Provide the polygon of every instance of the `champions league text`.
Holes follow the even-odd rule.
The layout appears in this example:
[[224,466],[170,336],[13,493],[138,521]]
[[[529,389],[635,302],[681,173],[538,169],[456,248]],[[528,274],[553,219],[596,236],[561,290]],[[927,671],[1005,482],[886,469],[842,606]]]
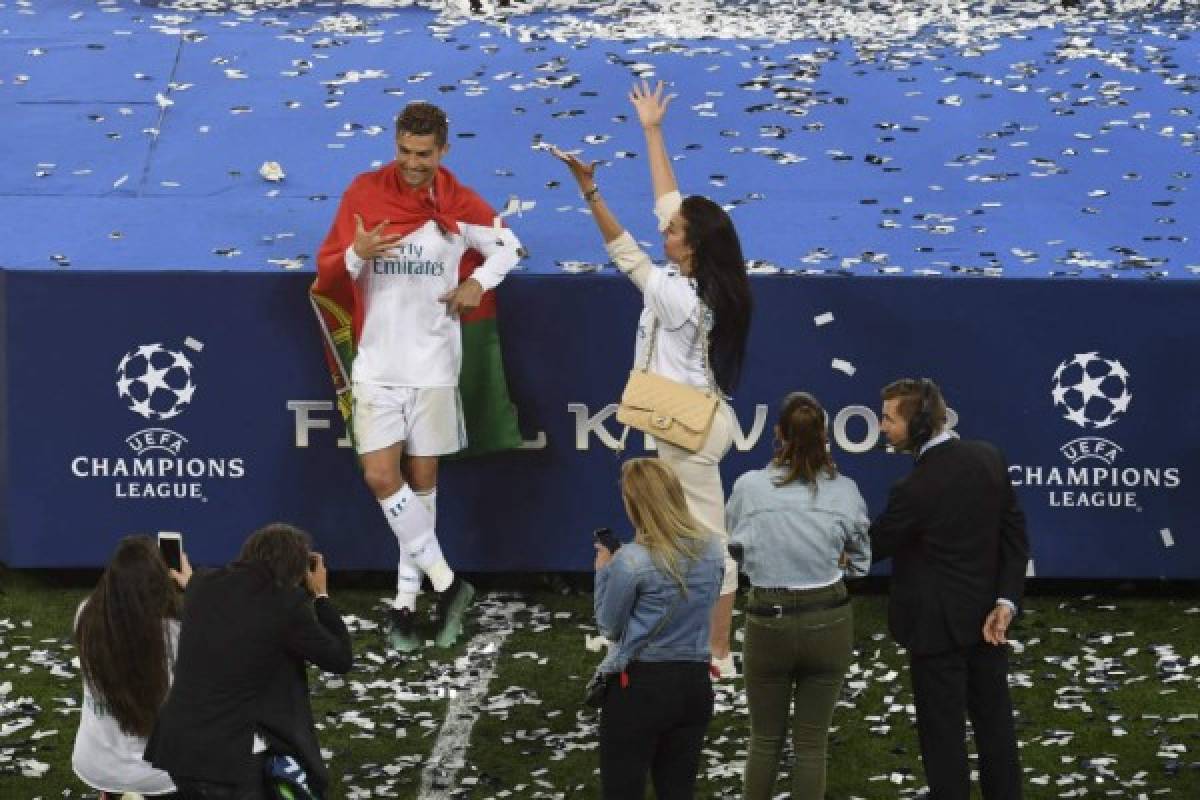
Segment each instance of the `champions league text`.
[[1070,467],[1051,467],[1012,465],[1009,469],[1010,480],[1014,486],[1060,487],[1047,492],[1050,507],[1099,507],[1139,509],[1136,488],[1178,488],[1181,483],[1180,469],[1176,467],[1110,467],[1092,466]]
[[195,499],[204,500],[203,481],[218,478],[238,479],[245,476],[245,467],[243,458],[174,458],[168,457],[122,458],[78,456],[71,461],[71,473],[78,478],[114,478],[114,496],[121,499]]

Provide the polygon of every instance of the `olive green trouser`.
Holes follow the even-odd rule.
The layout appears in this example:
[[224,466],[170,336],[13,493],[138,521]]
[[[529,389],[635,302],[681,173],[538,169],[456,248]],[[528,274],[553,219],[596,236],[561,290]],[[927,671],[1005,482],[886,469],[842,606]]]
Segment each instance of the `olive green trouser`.
[[744,666],[751,725],[751,738],[744,778],[745,800],[768,800],[772,797],[791,710],[791,732],[795,761],[792,773],[792,800],[821,800],[825,795],[827,739],[832,716],[851,657],[853,633],[852,607],[847,603],[835,608],[806,610],[808,606],[827,605],[846,597],[844,585],[840,583],[816,590],[751,589],[746,608],[779,607],[785,612],[775,617],[747,613],[744,652]]

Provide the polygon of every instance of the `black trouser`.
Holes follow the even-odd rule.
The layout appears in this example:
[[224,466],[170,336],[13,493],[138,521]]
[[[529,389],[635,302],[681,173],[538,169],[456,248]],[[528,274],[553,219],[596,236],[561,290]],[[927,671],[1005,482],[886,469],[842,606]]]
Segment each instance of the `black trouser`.
[[982,643],[973,646],[938,654],[909,656],[916,705],[918,734],[932,800],[966,800],[969,796],[969,771],[964,719],[970,718],[979,757],[981,790],[984,800],[1019,800],[1022,796],[1021,776],[1007,676],[1008,648]]
[[177,791],[178,800],[265,800],[267,797],[261,781],[251,785],[236,785],[193,780],[182,778],[173,778]]
[[713,712],[713,691],[707,662],[634,662],[627,668],[628,686],[623,688],[614,677],[607,692],[600,720],[600,762],[603,797],[612,800],[640,800],[644,797],[647,775],[651,775],[658,800],[692,799],[705,734]]

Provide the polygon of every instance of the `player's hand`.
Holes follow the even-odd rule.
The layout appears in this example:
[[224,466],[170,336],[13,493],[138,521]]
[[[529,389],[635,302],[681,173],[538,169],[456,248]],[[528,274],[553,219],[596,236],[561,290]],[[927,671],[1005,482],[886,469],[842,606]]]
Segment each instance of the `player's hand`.
[[647,81],[643,80],[639,84],[635,84],[628,96],[636,111],[640,122],[643,128],[659,127],[666,114],[667,108],[676,95],[664,93],[664,83],[660,80],[652,92]]
[[452,316],[457,316],[465,311],[470,312],[479,306],[484,292],[482,285],[475,278],[469,278],[454,289],[442,295],[439,300],[447,305],[447,313]]
[[566,152],[555,146],[550,146],[549,152],[564,163],[568,168],[582,191],[586,192],[595,187],[595,171],[600,161],[593,161],[586,165],[576,155]]
[[1013,611],[1006,605],[998,603],[988,615],[983,626],[983,637],[989,644],[998,645],[1007,644],[1006,633],[1013,617]]
[[322,555],[313,551],[309,556],[308,569],[305,574],[305,585],[310,594],[314,596],[328,594],[327,581],[327,572]]
[[386,219],[368,231],[365,227],[360,214],[354,214],[356,229],[353,245],[354,253],[364,260],[370,260],[382,255],[397,245],[403,239],[403,235],[388,235],[383,232],[391,222]]
[[613,558],[612,552],[606,547],[598,542],[594,542],[594,546],[596,553],[594,564],[594,569],[598,571],[608,565]]
[[185,589],[193,573],[190,563],[185,553],[181,551],[180,557],[181,565],[181,570],[169,569],[170,576],[176,583],[180,589]]

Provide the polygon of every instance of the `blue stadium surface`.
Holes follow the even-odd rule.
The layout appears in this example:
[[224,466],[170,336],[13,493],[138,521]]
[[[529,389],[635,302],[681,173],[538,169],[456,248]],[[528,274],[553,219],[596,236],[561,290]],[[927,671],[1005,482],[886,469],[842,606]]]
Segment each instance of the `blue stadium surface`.
[[[0,210],[7,230],[0,268],[22,270],[309,271],[342,189],[356,173],[391,160],[393,115],[409,100],[430,100],[447,108],[453,122],[449,166],[498,207],[517,197],[523,210],[507,218],[529,249],[526,271],[557,275],[597,269],[606,259],[573,185],[541,145],[550,142],[605,162],[599,180],[620,216],[642,241],[655,242],[642,138],[625,96],[634,79],[664,79],[677,95],[666,129],[683,189],[728,204],[756,270],[869,275],[1188,280],[1200,276],[1200,250],[1188,234],[1196,217],[1197,123],[1193,97],[1200,87],[1195,6],[1180,3],[1092,2],[1070,11],[1050,2],[719,2],[518,3],[502,8],[419,7],[404,3],[174,3],[1,0],[0,5],[0,113],[8,124],[0,156]],[[278,162],[286,176],[274,183],[259,175],[263,162]]]

